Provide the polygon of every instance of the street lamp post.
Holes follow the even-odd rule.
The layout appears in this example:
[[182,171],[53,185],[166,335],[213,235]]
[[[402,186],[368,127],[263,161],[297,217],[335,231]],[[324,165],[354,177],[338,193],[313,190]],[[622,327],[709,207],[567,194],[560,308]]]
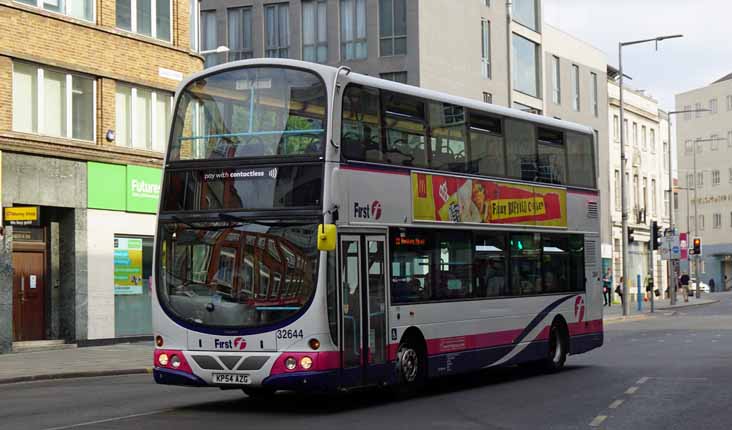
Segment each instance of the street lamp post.
[[[692,109],[671,111],[667,113],[668,117],[667,126],[668,124],[668,138],[669,142],[668,147],[668,180],[669,186],[668,190],[669,196],[669,227],[673,235],[675,231],[674,227],[673,206],[674,201],[673,186],[672,160],[671,151],[672,141],[671,128],[671,116],[686,113],[706,112],[710,110],[705,108],[706,109]],[[676,263],[672,262],[675,260],[669,260],[668,269],[668,286],[671,296],[671,305],[675,305],[677,301],[677,292],[676,283],[678,277]],[[687,225],[688,223],[688,212],[687,214]],[[674,288],[672,288],[672,281],[674,284]],[[688,202],[687,204],[687,212],[688,210]],[[677,150],[678,148],[678,141],[677,143]]]
[[682,35],[671,35],[669,36],[660,36],[655,38],[619,43],[619,92],[620,114],[619,120],[620,124],[621,168],[621,199],[622,221],[622,275],[623,285],[622,290],[623,298],[622,302],[624,316],[628,315],[630,307],[627,269],[628,261],[628,223],[627,200],[626,191],[627,187],[625,175],[627,157],[625,152],[624,107],[623,81],[624,77],[622,59],[622,47],[651,42],[655,42],[657,47],[658,42],[667,39],[682,37]]

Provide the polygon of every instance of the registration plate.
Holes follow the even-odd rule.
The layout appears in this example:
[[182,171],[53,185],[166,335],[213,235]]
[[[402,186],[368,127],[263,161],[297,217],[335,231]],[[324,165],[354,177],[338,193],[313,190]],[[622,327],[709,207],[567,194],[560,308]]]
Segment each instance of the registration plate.
[[217,373],[213,373],[213,382],[217,384],[234,384],[243,385],[250,384],[250,379],[249,375],[241,374]]

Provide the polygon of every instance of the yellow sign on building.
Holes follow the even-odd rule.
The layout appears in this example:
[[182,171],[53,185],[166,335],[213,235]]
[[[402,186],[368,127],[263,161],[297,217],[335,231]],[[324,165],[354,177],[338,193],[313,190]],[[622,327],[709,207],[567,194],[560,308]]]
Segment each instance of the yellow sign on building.
[[34,206],[30,207],[10,207],[4,208],[4,222],[11,225],[37,225],[39,220],[39,207]]

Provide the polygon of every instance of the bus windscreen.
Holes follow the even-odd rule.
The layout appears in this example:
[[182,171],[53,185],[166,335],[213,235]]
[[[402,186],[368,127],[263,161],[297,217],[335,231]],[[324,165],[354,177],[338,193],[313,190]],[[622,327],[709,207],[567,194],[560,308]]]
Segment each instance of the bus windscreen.
[[268,157],[317,157],[323,155],[326,132],[327,97],[324,82],[315,73],[287,68],[271,67],[249,67],[231,70],[207,76],[192,82],[182,91],[176,112],[168,161]]

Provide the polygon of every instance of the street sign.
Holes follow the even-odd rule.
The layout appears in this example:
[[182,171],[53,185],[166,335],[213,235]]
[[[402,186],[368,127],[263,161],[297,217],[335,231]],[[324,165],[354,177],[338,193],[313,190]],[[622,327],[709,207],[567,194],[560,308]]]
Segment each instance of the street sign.
[[688,260],[688,238],[687,233],[681,233],[679,234],[680,242],[681,254],[680,259],[685,261]]
[[662,239],[661,247],[659,248],[661,252],[661,256],[663,260],[676,260],[680,259],[682,249],[680,245],[680,240],[679,236],[664,236]]

